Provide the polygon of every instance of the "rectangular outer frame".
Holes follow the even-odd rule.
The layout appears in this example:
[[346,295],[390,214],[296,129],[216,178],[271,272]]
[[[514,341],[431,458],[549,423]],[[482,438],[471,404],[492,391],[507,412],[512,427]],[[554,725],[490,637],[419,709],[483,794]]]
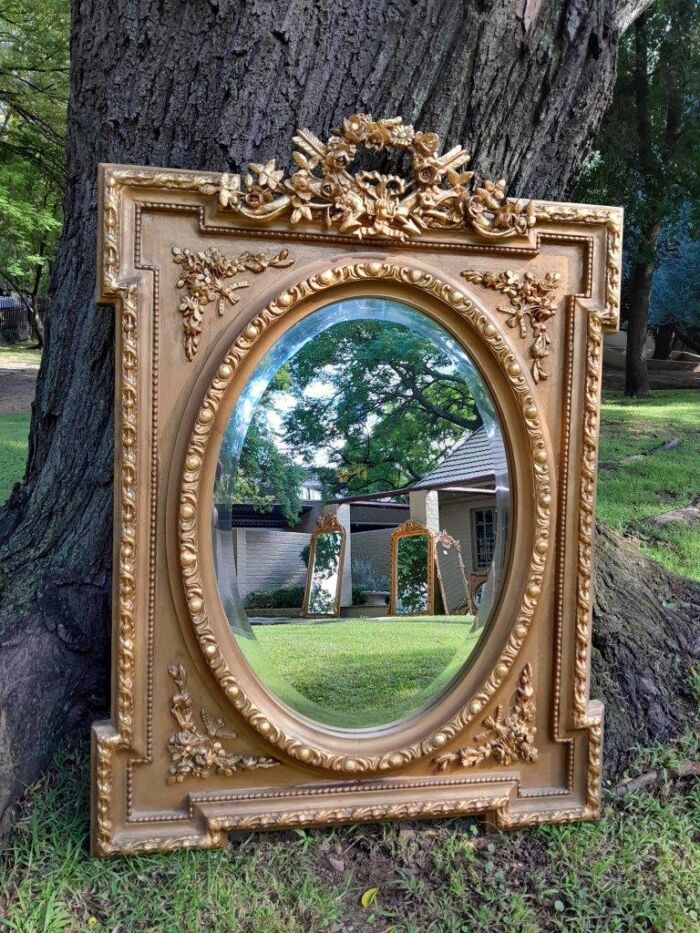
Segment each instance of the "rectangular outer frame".
[[[486,181],[472,193],[458,170],[467,156],[457,148],[439,156],[437,139],[394,121],[354,117],[326,144],[304,130],[294,140],[307,166],[289,178],[264,166],[247,182],[238,176],[113,165],[101,166],[98,300],[115,306],[117,314],[112,719],[92,727],[92,852],[99,855],[226,845],[228,831],[483,813],[497,828],[598,817],[603,706],[589,699],[592,548],[603,332],[618,325],[622,216],[620,208],[506,200],[500,187]],[[475,357],[499,384],[507,427],[523,416],[523,428],[512,427],[511,469],[524,482],[514,490],[524,525],[533,529],[529,576],[512,566],[491,636],[477,662],[435,710],[395,731],[392,747],[379,737],[357,742],[353,754],[330,738],[310,736],[271,700],[262,713],[254,701],[260,688],[217,637],[203,606],[217,601],[212,581],[200,571],[196,535],[197,484],[206,474],[206,439],[234,369],[280,320],[333,295],[372,294],[375,287],[388,295],[417,293],[446,320],[480,335]],[[337,154],[364,145],[407,150],[414,174],[404,194],[373,193],[371,205]],[[236,291],[237,305],[224,300],[219,317],[212,294],[196,285],[202,266]],[[505,732],[497,751],[480,741],[484,720],[500,711]],[[198,717],[203,706],[237,736],[219,741]]]

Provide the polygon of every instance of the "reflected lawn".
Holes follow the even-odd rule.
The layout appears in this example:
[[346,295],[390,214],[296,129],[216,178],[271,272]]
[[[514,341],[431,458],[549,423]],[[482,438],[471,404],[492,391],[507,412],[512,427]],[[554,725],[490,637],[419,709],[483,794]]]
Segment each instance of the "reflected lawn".
[[363,727],[387,723],[424,704],[444,686],[468,658],[482,632],[471,632],[472,616],[414,617],[408,618],[337,620],[324,623],[296,623],[254,626],[255,643],[241,637],[239,643],[252,665],[269,687],[291,706],[305,714],[335,725]]

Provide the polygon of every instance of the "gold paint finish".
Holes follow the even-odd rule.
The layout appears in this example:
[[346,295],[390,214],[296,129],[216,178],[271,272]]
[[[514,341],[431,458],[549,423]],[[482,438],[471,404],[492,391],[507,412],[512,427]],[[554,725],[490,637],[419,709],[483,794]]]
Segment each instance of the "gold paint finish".
[[[98,301],[115,305],[117,317],[112,717],[93,727],[92,851],[99,856],[227,845],[227,831],[484,813],[499,828],[596,818],[600,805],[602,705],[589,699],[593,527],[603,331],[618,326],[622,212],[614,208],[505,199],[503,182],[475,185],[461,147],[441,155],[438,137],[393,120],[354,115],[324,143],[305,130],[295,137],[295,171],[288,175],[269,162],[251,166],[242,176],[125,166],[101,166]],[[331,302],[357,296],[404,301],[442,325],[467,351],[493,396],[505,435],[512,500],[510,556],[501,590],[478,650],[430,706],[400,722],[365,730],[334,730],[297,715],[267,690],[248,665],[229,630],[213,570],[211,535],[214,478],[221,436],[242,388],[260,359],[292,325]],[[349,170],[355,154],[362,147],[405,152],[410,164],[408,178]],[[204,314],[210,304],[226,313]]]

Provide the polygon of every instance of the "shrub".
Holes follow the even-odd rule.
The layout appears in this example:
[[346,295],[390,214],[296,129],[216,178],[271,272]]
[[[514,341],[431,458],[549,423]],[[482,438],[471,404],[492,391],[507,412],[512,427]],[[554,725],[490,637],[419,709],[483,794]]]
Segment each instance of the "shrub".
[[302,608],[305,586],[289,586],[270,590],[260,590],[251,592],[245,598],[244,603],[245,609],[267,609]]
[[387,574],[378,573],[370,560],[361,558],[356,558],[351,561],[353,582],[361,591],[377,591],[381,592],[389,590],[389,578]]

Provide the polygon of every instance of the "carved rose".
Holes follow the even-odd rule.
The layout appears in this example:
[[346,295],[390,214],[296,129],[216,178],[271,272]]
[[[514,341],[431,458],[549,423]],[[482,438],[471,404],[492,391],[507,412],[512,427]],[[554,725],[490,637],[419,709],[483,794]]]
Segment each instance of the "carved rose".
[[332,136],[328,141],[326,153],[322,161],[322,170],[325,175],[332,175],[335,173],[344,171],[355,157],[356,151],[356,147],[344,139]]

